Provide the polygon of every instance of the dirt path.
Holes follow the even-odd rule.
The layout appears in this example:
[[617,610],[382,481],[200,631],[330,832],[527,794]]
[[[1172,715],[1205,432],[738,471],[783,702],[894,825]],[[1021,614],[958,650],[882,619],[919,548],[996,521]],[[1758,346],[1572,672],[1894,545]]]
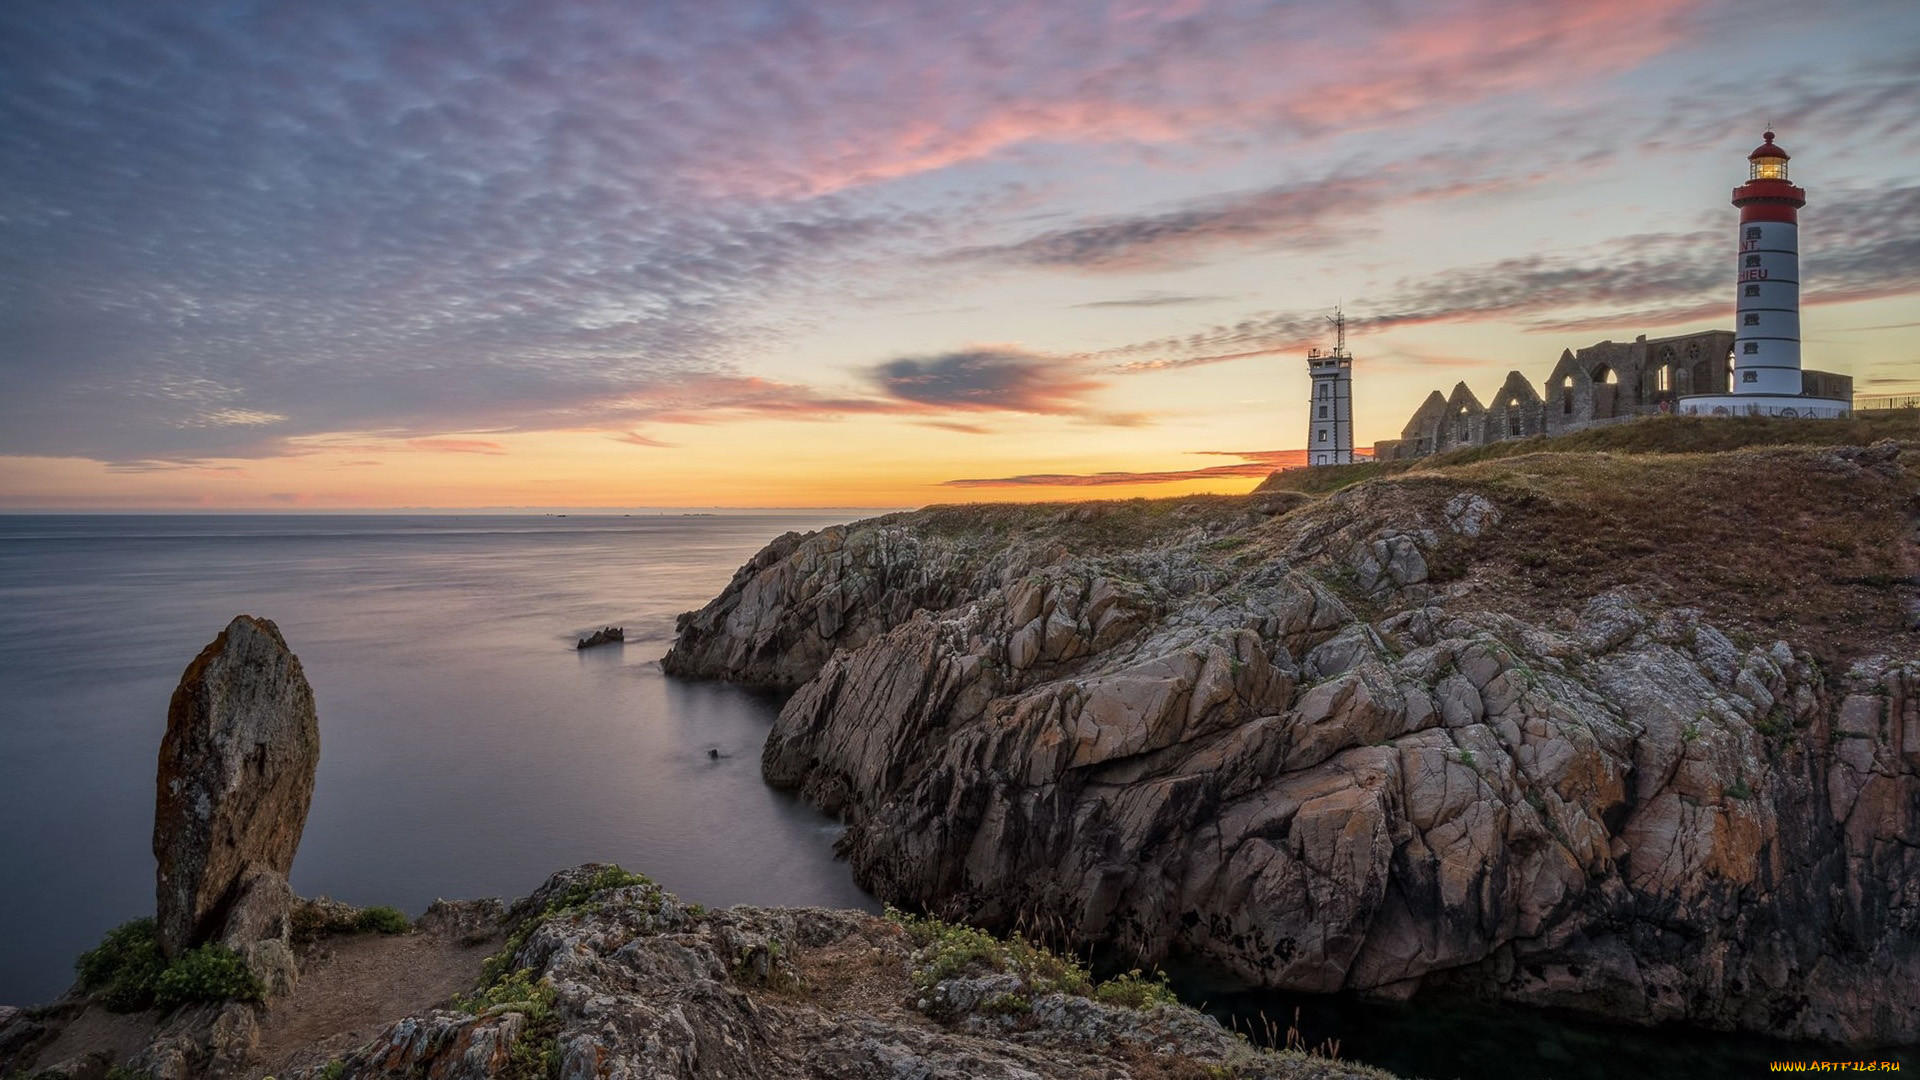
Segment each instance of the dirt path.
[[62,1030],[57,1038],[36,1055],[35,1069],[91,1056],[104,1066],[123,1062],[146,1046],[153,1036],[160,1014],[152,1011],[129,1014],[114,1014],[101,1007],[92,1007],[83,1011]]
[[453,994],[473,989],[484,957],[501,947],[498,939],[464,947],[457,939],[437,934],[417,933],[397,936],[369,935],[332,939],[303,961],[301,977],[292,995],[273,1002],[261,1025],[260,1067],[253,1075],[264,1076],[324,1063],[372,1039],[392,1022],[446,1003]]

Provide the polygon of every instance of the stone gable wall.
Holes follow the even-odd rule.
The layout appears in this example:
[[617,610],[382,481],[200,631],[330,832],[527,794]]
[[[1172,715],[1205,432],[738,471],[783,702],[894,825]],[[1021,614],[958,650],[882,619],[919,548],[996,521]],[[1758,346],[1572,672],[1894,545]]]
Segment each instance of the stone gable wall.
[[[1670,411],[1681,396],[1728,392],[1733,331],[1715,330],[1661,338],[1636,337],[1632,342],[1603,341],[1581,349],[1564,351],[1538,392],[1519,371],[1513,371],[1484,406],[1462,382],[1449,397],[1436,390],[1410,418],[1399,439],[1375,443],[1376,460],[1408,460],[1464,446],[1483,445],[1505,439],[1568,433],[1607,423]],[[1850,399],[1854,388],[1851,376],[1810,370],[1803,372],[1804,393],[1822,397]]]

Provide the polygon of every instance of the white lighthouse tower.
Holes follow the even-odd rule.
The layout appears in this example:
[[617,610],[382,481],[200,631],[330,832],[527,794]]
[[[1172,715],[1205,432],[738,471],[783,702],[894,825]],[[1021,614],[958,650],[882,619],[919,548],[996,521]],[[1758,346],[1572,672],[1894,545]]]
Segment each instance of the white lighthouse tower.
[[1749,181],[1732,191],[1732,204],[1740,209],[1734,344],[1728,393],[1682,397],[1678,405],[1681,412],[1694,415],[1759,415],[1789,417],[1835,417],[1849,415],[1851,402],[1805,395],[1800,352],[1798,233],[1797,213],[1806,203],[1806,191],[1788,181],[1789,154],[1774,142],[1775,133],[1767,130],[1763,143],[1749,155]]
[[1310,350],[1308,361],[1311,383],[1309,407],[1308,464],[1312,466],[1354,463],[1351,394],[1352,359],[1345,345],[1344,315],[1336,307],[1336,315],[1330,319],[1336,327],[1336,344],[1329,354],[1317,348]]

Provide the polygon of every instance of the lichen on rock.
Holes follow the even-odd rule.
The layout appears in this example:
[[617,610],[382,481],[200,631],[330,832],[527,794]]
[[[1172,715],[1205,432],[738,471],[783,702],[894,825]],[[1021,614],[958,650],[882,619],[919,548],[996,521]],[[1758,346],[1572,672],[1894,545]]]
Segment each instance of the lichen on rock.
[[419,1075],[452,1080],[505,1080],[527,1076],[678,1077],[688,1080],[754,1080],[778,1076],[830,1076],[840,1080],[984,1080],[1099,1080],[1118,1075],[1264,1080],[1393,1080],[1366,1066],[1256,1049],[1206,1016],[1173,1004],[1137,1009],[1051,988],[1014,1006],[1008,987],[1032,989],[1033,983],[966,964],[917,983],[915,941],[900,924],[861,912],[741,907],[707,912],[617,868],[589,865],[560,872],[510,911],[514,933],[489,982],[461,1005],[399,1020],[373,1041],[327,1065],[290,1072],[282,1080],[375,1080]]
[[157,861],[157,919],[162,950],[169,959],[218,936],[244,884],[261,873],[277,875],[282,885],[292,865],[310,804],[320,747],[313,695],[300,664],[271,620],[238,615],[189,665],[173,695],[159,761],[153,848]]

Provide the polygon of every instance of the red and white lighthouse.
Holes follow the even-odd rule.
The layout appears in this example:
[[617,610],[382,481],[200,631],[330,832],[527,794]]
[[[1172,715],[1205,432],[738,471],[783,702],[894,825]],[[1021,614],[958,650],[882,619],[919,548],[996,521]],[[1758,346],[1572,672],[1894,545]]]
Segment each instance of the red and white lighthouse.
[[1732,204],[1740,209],[1733,378],[1730,390],[1734,394],[1800,395],[1802,391],[1800,348],[1798,245],[1798,210],[1806,204],[1805,190],[1788,182],[1789,154],[1774,142],[1775,132],[1767,131],[1762,145],[1749,154],[1750,180],[1733,191]]
[[1732,204],[1740,210],[1737,252],[1735,327],[1731,376],[1727,393],[1684,397],[1679,405],[1682,412],[1707,415],[1765,415],[1795,417],[1847,416],[1851,403],[1806,395],[1800,353],[1798,211],[1806,205],[1806,192],[1789,181],[1789,153],[1775,142],[1775,132],[1766,131],[1763,143],[1748,155],[1750,178],[1732,192]]

